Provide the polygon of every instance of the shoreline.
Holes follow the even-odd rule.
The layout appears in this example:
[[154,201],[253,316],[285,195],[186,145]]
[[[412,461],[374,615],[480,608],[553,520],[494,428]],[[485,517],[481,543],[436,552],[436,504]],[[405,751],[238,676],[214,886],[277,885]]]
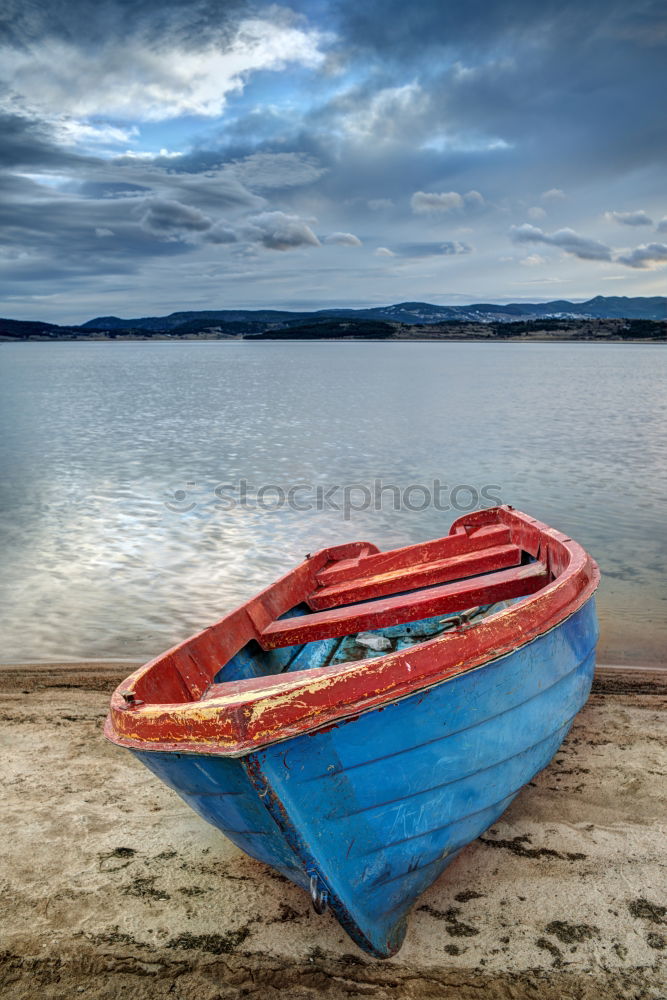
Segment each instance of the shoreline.
[[101,730],[112,688],[127,672],[127,660],[0,666],[0,712],[3,718],[2,831],[5,852],[0,900],[5,915],[0,942],[0,991],[7,1000],[33,1000],[36,985],[43,1000],[63,1000],[80,993],[94,1000],[131,996],[137,1000],[234,1000],[243,995],[253,1000],[369,997],[373,1000],[549,1000],[617,1000],[618,996],[664,997],[667,921],[663,823],[666,805],[660,776],[667,768],[666,706],[667,672],[636,666],[600,668],[588,701],[550,765],[527,784],[496,825],[466,849],[414,906],[405,945],[396,957],[378,962],[358,951],[330,915],[315,916],[306,893],[247,856],[198,816],[129,754],[106,742]]
[[0,343],[99,343],[132,342],[147,343],[151,342],[172,343],[238,343],[258,341],[265,342],[302,343],[391,343],[555,343],[586,344],[598,343],[632,345],[650,344],[657,345],[667,345],[665,338],[577,337],[542,337],[529,335],[500,337],[467,336],[459,337],[422,337],[414,336],[381,338],[357,336],[345,337],[291,338],[284,337],[248,336],[243,337],[227,336],[220,337],[192,336],[175,337],[167,335],[157,335],[152,337],[132,336],[102,337],[62,337],[56,338],[42,337],[20,338],[0,337]]

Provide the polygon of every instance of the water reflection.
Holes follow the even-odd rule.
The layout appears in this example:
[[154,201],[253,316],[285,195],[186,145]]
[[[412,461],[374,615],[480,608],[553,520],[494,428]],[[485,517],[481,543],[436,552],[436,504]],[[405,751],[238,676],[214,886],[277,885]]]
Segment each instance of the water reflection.
[[352,511],[349,521],[337,510],[264,510],[238,504],[227,510],[215,488],[246,480],[254,490],[269,483],[287,490],[298,482],[326,488],[381,479],[404,489],[411,484],[499,486],[501,498],[555,525],[586,545],[602,565],[603,583],[599,600],[603,629],[600,659],[609,662],[660,662],[667,644],[664,501],[667,478],[662,430],[667,418],[667,378],[663,348],[649,345],[119,343],[0,345],[3,428],[2,538],[5,566],[0,586],[3,626],[2,660],[149,656],[215,619],[319,546],[362,536],[386,547],[444,534],[458,511],[394,510],[390,498],[381,510]]

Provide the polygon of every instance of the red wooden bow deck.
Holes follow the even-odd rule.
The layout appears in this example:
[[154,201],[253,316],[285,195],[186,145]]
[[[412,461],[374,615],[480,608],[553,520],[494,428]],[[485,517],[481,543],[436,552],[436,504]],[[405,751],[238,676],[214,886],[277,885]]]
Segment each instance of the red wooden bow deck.
[[[138,670],[114,695],[106,732],[115,742],[146,749],[179,749],[209,753],[237,754],[400,697],[494,658],[534,638],[578,609],[595,589],[599,576],[596,564],[575,541],[522,513],[503,507],[466,515],[454,524],[447,537],[382,553],[371,543],[357,542],[320,551],[219,622]],[[224,664],[252,639],[267,650],[352,634],[518,598],[526,599],[470,627],[458,629],[421,644],[373,659],[247,680],[213,683]],[[285,612],[306,603],[311,613],[284,619]]]

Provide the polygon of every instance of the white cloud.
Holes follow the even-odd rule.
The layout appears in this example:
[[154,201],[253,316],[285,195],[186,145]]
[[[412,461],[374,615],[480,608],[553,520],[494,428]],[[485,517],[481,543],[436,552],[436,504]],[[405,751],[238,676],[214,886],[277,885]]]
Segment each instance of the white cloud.
[[440,252],[445,255],[455,255],[468,254],[472,252],[472,247],[465,243],[454,241],[449,241],[442,244],[440,248]]
[[605,213],[606,220],[610,222],[615,222],[629,226],[636,226],[653,225],[653,221],[644,210],[639,210],[626,212],[610,211]]
[[540,220],[545,218],[547,214],[545,210],[540,206],[533,206],[528,209],[528,213],[529,217],[535,220]]
[[565,192],[559,188],[552,188],[542,193],[541,196],[542,199],[548,201],[555,201],[562,200],[566,198]]
[[667,216],[665,216],[657,223],[656,230],[659,232],[667,232]]
[[71,118],[63,117],[57,117],[52,119],[50,123],[53,129],[54,137],[64,145],[118,145],[128,143],[138,135],[137,127],[125,128],[113,126],[108,124],[94,125]]
[[103,238],[110,237],[114,235],[113,231],[107,228],[103,227],[95,227],[95,235],[99,238]]
[[187,114],[213,117],[221,114],[229,95],[243,90],[248,75],[257,71],[280,70],[291,63],[312,67],[321,66],[325,57],[320,47],[329,38],[318,31],[295,26],[284,16],[270,19],[246,18],[240,23],[230,45],[203,44],[198,50],[171,45],[155,46],[146,37],[111,38],[106,45],[85,48],[53,38],[41,40],[29,47],[3,48],[0,76],[8,86],[13,102],[45,114],[65,114],[79,120],[98,115],[134,120],[159,121]]
[[287,214],[281,211],[273,211],[261,213],[250,218],[244,228],[243,233],[244,238],[252,242],[256,242],[269,249],[279,250],[283,251],[304,246],[320,246],[320,242],[306,221],[298,216]]
[[139,151],[129,150],[125,150],[121,155],[123,159],[151,162],[157,159],[174,159],[183,157],[183,153],[171,151],[165,148],[161,148],[158,152]]
[[411,198],[411,207],[414,214],[427,214],[459,212],[463,210],[464,204],[463,198],[458,192],[428,193],[430,192],[416,191]]
[[386,247],[378,247],[374,252],[374,256],[389,257],[393,258],[397,255],[393,251]]
[[519,263],[524,266],[529,267],[534,267],[543,265],[547,262],[545,258],[538,254],[532,254],[520,259]]
[[228,167],[239,179],[242,183],[253,189],[285,189],[310,184],[328,172],[316,159],[303,153],[293,152],[284,153],[254,153],[240,160],[229,162]]
[[345,246],[360,247],[363,245],[361,240],[358,237],[351,233],[341,232],[335,232],[325,237],[322,242],[328,244],[335,244]]
[[618,261],[630,267],[641,269],[651,269],[667,263],[667,244],[661,243],[650,243],[652,244],[642,245],[627,253],[618,256]]
[[512,144],[501,138],[463,133],[452,133],[447,130],[430,134],[418,147],[423,150],[434,150],[440,153],[467,152],[479,152],[509,149],[513,148]]
[[370,97],[363,97],[356,91],[350,91],[337,102],[340,112],[339,127],[354,141],[384,143],[398,140],[402,142],[412,131],[421,129],[421,124],[429,106],[430,98],[415,81],[398,87],[390,87],[379,90]]
[[480,211],[485,208],[486,203],[482,195],[477,190],[471,190],[463,195],[454,191],[437,193],[418,191],[413,193],[410,201],[413,214],[444,214]]
[[595,240],[580,235],[570,228],[564,228],[549,235],[539,228],[528,224],[523,225],[511,227],[510,234],[514,242],[521,243],[543,243],[555,246],[581,259],[592,260],[611,260],[611,252],[610,248]]
[[481,193],[475,190],[471,190],[463,195],[463,200],[466,208],[470,210],[481,210],[487,205]]

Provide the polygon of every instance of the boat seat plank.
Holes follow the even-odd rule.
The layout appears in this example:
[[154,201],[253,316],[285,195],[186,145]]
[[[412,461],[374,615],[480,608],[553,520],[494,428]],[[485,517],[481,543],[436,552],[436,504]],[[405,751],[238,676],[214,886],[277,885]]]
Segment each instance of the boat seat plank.
[[425,562],[332,585],[314,591],[306,601],[313,610],[322,610],[373,598],[447,582],[518,565],[521,561],[521,549],[515,545],[499,545],[473,552]]
[[498,545],[510,544],[510,529],[505,525],[495,524],[478,527],[468,532],[464,531],[428,542],[418,543],[385,552],[366,554],[362,551],[357,557],[335,562],[323,568],[317,575],[317,582],[324,587],[358,578],[362,578],[409,567],[413,565],[465,554]]
[[547,583],[550,577],[544,564],[536,562],[422,590],[350,606],[315,612],[297,619],[275,621],[264,628],[258,635],[260,644],[266,649],[299,644],[398,624],[440,614],[464,610],[471,607],[529,595],[538,590]]

